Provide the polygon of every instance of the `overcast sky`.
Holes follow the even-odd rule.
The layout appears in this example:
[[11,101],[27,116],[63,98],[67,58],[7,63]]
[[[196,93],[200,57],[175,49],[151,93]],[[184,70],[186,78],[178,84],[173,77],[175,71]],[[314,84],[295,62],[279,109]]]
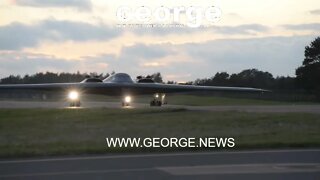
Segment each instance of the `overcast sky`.
[[[320,4],[318,0],[239,0],[209,1],[198,0],[194,1],[181,1],[164,0],[156,2],[145,1],[119,0],[115,2],[100,0],[4,0],[0,2],[0,78],[11,74],[18,75],[32,74],[41,71],[64,72],[92,72],[105,73],[113,71],[120,72],[125,72],[133,76],[142,75],[160,71],[166,80],[185,81],[212,76],[217,72],[225,71],[229,73],[236,73],[249,68],[256,68],[263,71],[268,71],[277,76],[294,76],[295,70],[303,61],[304,49],[315,37],[320,36]],[[119,22],[116,16],[118,8],[125,5],[134,9],[140,6],[145,6],[154,9],[162,5],[171,8],[179,6],[191,6],[208,7],[214,5],[219,7],[222,12],[221,21],[209,25],[204,23],[205,27],[196,28],[182,27],[116,27]]]

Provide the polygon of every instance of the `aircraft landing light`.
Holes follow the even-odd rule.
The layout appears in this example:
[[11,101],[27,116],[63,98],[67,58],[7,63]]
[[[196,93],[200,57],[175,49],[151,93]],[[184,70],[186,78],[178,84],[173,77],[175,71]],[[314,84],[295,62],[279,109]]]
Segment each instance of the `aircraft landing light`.
[[71,100],[77,100],[79,97],[79,93],[76,91],[71,91],[70,93],[69,91],[68,98]]
[[131,101],[131,97],[130,96],[126,96],[124,100],[125,100],[125,103],[130,103]]

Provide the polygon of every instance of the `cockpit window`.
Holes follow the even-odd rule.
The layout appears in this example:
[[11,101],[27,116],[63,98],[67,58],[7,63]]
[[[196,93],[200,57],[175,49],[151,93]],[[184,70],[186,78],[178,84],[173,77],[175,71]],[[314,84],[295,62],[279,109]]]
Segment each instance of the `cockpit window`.
[[129,75],[125,73],[119,73],[115,74],[103,80],[103,82],[110,82],[125,83],[133,83],[133,81]]

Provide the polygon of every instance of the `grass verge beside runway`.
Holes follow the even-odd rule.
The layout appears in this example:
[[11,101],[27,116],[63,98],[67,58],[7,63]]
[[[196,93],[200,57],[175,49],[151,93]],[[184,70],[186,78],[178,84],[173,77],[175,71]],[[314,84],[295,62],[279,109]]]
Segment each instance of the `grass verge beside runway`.
[[[284,101],[268,100],[240,97],[237,98],[233,97],[226,97],[214,95],[200,95],[168,94],[166,97],[168,104],[177,105],[201,106],[229,105],[294,105],[308,105],[319,104],[319,102],[303,101]],[[118,97],[99,95],[94,95],[82,94],[81,99],[83,101],[91,101],[114,102],[121,102],[122,97]],[[152,99],[151,95],[147,96],[133,96],[133,102],[138,103],[144,103],[149,104]],[[33,98],[0,98],[0,100],[11,101],[43,101],[39,98],[31,99]],[[66,95],[61,95],[59,96],[49,98],[44,101],[64,101],[62,102],[69,101],[66,99]]]
[[[306,104],[320,104],[316,102],[293,101],[289,102],[290,101],[284,101],[268,100],[240,97],[237,98],[233,97],[225,97],[214,95],[189,95],[173,94],[169,94],[165,97],[169,104],[178,105],[200,106],[204,106],[227,105],[290,105],[295,104],[299,105]],[[114,97],[98,95],[84,95],[84,99],[88,101],[97,101],[116,102],[120,102],[120,97]],[[153,96],[134,96],[133,99],[134,102],[150,104],[149,103]]]
[[[182,109],[113,109],[99,108],[97,109],[0,109],[0,157],[14,157],[44,155],[83,154],[95,153],[118,152],[163,151],[163,149],[155,148],[142,149],[140,148],[106,148],[105,137],[234,137],[236,141],[236,148],[269,148],[292,147],[320,147],[320,114],[292,113],[261,113],[189,111]],[[173,149],[167,148],[168,151],[175,151],[178,149]]]

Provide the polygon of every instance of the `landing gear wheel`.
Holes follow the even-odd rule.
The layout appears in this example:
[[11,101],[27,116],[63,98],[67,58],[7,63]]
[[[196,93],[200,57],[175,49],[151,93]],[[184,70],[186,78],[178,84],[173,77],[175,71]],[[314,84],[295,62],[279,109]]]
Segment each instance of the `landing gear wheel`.
[[150,106],[159,106],[159,107],[165,104],[166,104],[165,98],[165,94],[163,94],[155,93],[153,98],[151,102],[150,100]]
[[81,102],[79,101],[74,101],[70,102],[69,106],[72,107],[80,107],[81,106]]
[[157,101],[153,100],[150,102],[150,106],[161,106],[162,104],[162,102],[161,101]]
[[122,102],[122,107],[125,107],[130,106],[130,103]]

